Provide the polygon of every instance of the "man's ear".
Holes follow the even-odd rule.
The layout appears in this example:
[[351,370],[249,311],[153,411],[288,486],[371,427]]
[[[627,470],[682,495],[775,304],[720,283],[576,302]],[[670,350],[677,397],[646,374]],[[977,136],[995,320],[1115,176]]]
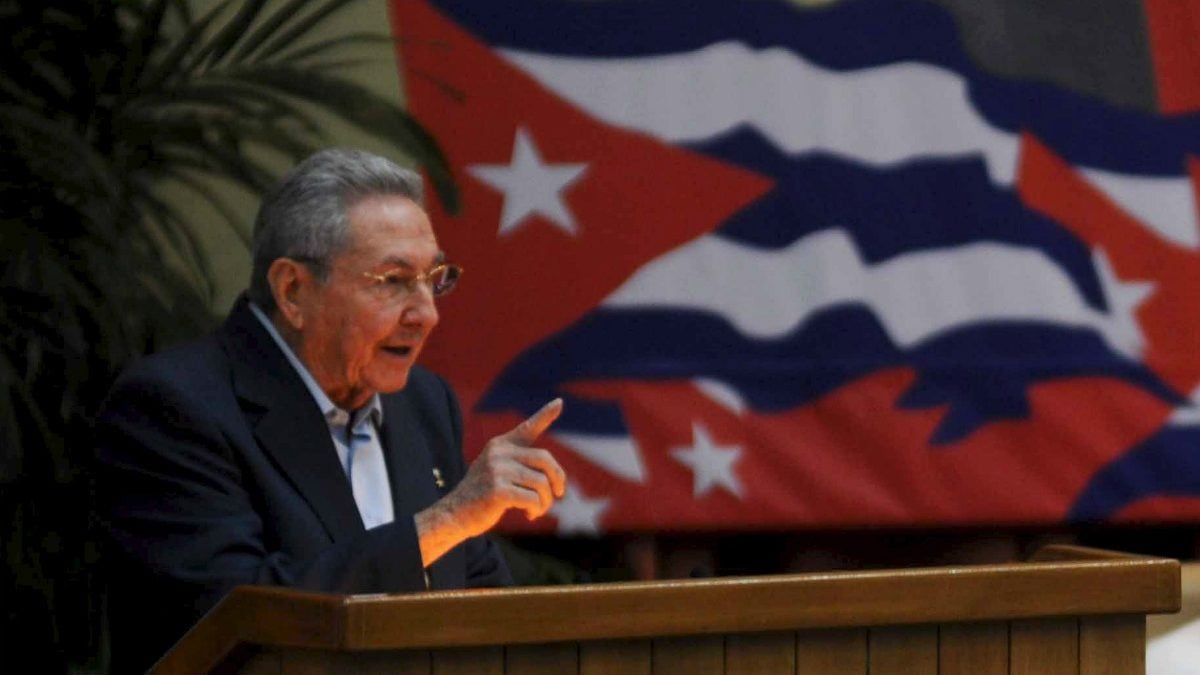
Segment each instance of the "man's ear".
[[280,317],[294,330],[302,330],[304,322],[304,297],[306,289],[315,280],[310,270],[300,262],[287,258],[276,258],[267,270],[267,279]]

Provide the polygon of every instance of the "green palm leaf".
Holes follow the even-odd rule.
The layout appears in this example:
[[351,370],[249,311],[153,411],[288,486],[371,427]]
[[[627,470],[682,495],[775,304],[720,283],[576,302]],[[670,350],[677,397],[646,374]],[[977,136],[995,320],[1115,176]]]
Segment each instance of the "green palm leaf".
[[[335,13],[349,5],[355,0],[328,0],[324,4],[311,10],[307,15],[300,11],[312,3],[292,3],[278,12],[279,21],[271,24],[273,28],[268,32],[251,38],[257,38],[257,42],[246,52],[239,51],[239,62],[253,55],[256,60],[266,60],[281,50],[293,45],[320,25]],[[285,14],[285,10],[292,10]]]
[[299,20],[286,31],[276,36],[269,42],[263,46],[256,56],[260,60],[270,59],[281,51],[295,44],[310,33],[332,15],[347,6],[351,0],[329,0],[326,4],[317,8]]
[[359,32],[333,38],[286,50],[277,54],[277,61],[298,65],[306,59],[320,57],[326,57],[342,48],[369,45],[383,45],[394,46],[397,42],[396,38],[380,34]]
[[[223,0],[198,21],[191,24],[167,54],[161,58],[153,70],[147,70],[143,75],[139,88],[143,91],[152,91],[160,86],[169,78],[178,76],[184,60],[195,51],[195,44],[209,29],[212,24],[227,8],[233,0]],[[195,61],[203,58],[203,53],[194,56]],[[222,33],[231,29],[228,25]]]
[[[359,30],[331,34],[328,20],[355,0],[208,0],[193,16],[191,0],[46,0],[39,2],[0,0],[0,53],[19,67],[0,66],[0,150],[6,161],[0,177],[0,311],[0,444],[0,484],[6,485],[0,518],[11,524],[5,572],[40,593],[40,604],[8,608],[33,632],[40,625],[59,646],[60,664],[46,663],[44,654],[31,655],[49,670],[67,671],[66,660],[97,670],[98,618],[78,609],[95,605],[94,544],[87,536],[88,424],[114,375],[134,357],[204,330],[213,323],[214,269],[201,240],[215,230],[232,246],[249,246],[249,220],[215,182],[256,193],[276,181],[280,168],[266,158],[298,159],[328,144],[316,112],[325,111],[392,143],[427,171],[439,196],[452,209],[458,200],[450,171],[435,141],[403,110],[343,75],[370,48],[386,61],[394,58],[392,38]],[[214,222],[197,222],[187,207],[165,197],[165,186],[184,189],[215,212]]]
[[361,129],[383,133],[398,140],[407,148],[414,159],[425,167],[442,202],[452,211],[458,210],[458,195],[449,166],[437,142],[410,116],[370,90],[351,82],[308,69],[261,65],[227,74],[236,81],[258,84],[319,105]]
[[258,16],[265,5],[267,0],[247,0],[239,11],[209,43],[200,53],[201,56],[207,56],[209,67],[221,60],[237,42]]

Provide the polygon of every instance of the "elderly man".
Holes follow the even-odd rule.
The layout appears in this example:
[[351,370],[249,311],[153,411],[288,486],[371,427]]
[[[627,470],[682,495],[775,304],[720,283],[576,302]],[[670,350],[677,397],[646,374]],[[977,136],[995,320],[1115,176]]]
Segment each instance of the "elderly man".
[[264,199],[255,226],[251,287],[215,334],[135,363],[116,383],[97,425],[99,509],[109,538],[110,612],[114,670],[144,669],[236,584],[268,584],[337,592],[394,592],[511,584],[507,568],[495,545],[482,536],[510,508],[522,509],[531,519],[542,515],[564,491],[564,472],[549,452],[532,446],[561,411],[561,401],[552,401],[512,431],[491,440],[468,470],[461,455],[461,422],[456,400],[444,380],[415,364],[439,317],[435,299],[453,289],[462,271],[445,260],[423,207],[420,177],[384,159],[359,152],[330,149],[302,162]]

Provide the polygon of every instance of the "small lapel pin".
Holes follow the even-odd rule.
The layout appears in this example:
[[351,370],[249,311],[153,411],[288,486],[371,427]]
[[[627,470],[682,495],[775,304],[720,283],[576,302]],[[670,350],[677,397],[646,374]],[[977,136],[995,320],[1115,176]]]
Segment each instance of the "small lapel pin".
[[435,485],[439,488],[445,488],[445,481],[443,477],[439,468],[435,467],[432,470]]

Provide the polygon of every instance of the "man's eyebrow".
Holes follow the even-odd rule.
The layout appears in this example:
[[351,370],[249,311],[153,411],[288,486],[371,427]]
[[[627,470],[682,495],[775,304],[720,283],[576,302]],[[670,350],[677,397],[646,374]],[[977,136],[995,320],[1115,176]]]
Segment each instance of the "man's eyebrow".
[[412,269],[414,268],[413,264],[404,258],[394,256],[390,256],[381,260],[378,264],[380,266],[385,266],[391,268],[400,267],[408,269]]
[[[415,267],[408,259],[395,256],[391,256],[382,260],[379,264],[394,267],[401,267],[407,269],[415,269]],[[434,258],[433,262],[435,266],[445,262],[446,256],[444,251],[438,251]]]

